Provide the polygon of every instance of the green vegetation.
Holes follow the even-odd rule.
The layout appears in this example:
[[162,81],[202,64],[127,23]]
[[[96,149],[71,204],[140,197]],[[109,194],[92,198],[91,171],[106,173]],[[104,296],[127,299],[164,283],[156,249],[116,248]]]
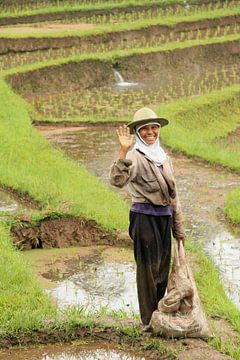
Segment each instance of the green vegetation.
[[53,66],[60,66],[65,64],[83,61],[88,60],[99,60],[105,62],[110,62],[114,65],[122,58],[129,57],[135,55],[147,54],[152,53],[157,53],[163,51],[169,51],[177,49],[186,49],[191,47],[204,45],[215,44],[220,44],[226,42],[234,41],[240,39],[240,34],[231,34],[231,35],[207,39],[198,40],[200,39],[186,41],[182,42],[173,42],[165,44],[161,46],[154,47],[138,48],[129,49],[96,54],[97,53],[85,54],[81,56],[75,56],[67,58],[59,58],[54,60],[38,62],[29,65],[25,65],[10,69],[2,71],[1,74],[4,77],[15,74],[20,73],[25,73],[29,71],[39,70],[40,69]]
[[225,207],[225,211],[226,215],[230,218],[233,223],[240,224],[240,188],[238,188],[230,193],[226,201]]
[[[173,14],[163,17],[161,13],[160,16],[153,16],[149,18],[143,17],[137,20],[131,19],[132,13],[127,21],[120,22],[112,24],[103,25],[99,25],[95,28],[86,30],[77,30],[57,31],[57,32],[49,30],[48,32],[42,31],[40,27],[38,31],[31,34],[31,37],[46,37],[48,38],[74,36],[84,37],[93,36],[110,33],[134,30],[139,30],[148,28],[151,26],[162,25],[171,28],[183,22],[194,22],[201,21],[207,19],[215,19],[222,18],[228,16],[235,16],[240,14],[240,6],[235,5],[227,8],[222,8],[218,9],[201,11],[190,14],[188,12],[185,16],[182,14]],[[1,37],[6,38],[27,38],[29,34],[18,32],[13,34],[10,30],[2,28],[1,33]],[[215,30],[220,32],[220,27]],[[208,37],[210,34],[208,31]]]
[[201,299],[204,308],[208,315],[212,317],[218,317],[226,319],[233,327],[237,333],[238,339],[228,339],[228,341],[221,340],[218,334],[218,328],[215,333],[213,339],[207,341],[217,349],[231,356],[236,360],[240,360],[240,354],[238,345],[239,341],[240,323],[240,312],[228,299],[221,283],[220,276],[213,263],[213,260],[207,257],[199,247],[188,242],[187,243],[187,248],[194,256],[194,262],[198,270],[194,272],[194,276]]
[[[29,16],[38,14],[59,13],[70,11],[91,11],[103,9],[104,10],[109,10],[129,8],[133,6],[139,6],[137,7],[146,6],[157,5],[163,7],[174,5],[180,5],[184,6],[185,4],[184,0],[124,0],[117,2],[118,1],[89,2],[85,2],[81,4],[77,3],[73,4],[73,3],[69,1],[64,1],[66,2],[53,6],[49,5],[49,2],[43,3],[39,3],[37,8],[30,5],[26,6],[24,10],[21,10],[21,8],[16,6],[9,11],[9,6],[5,11],[3,7],[1,12],[0,17],[12,17]],[[199,2],[190,0],[189,3],[195,4]],[[227,7],[229,6],[229,2],[226,1],[225,6]],[[42,7],[38,6],[43,5]]]
[[[84,215],[88,218],[96,220],[99,224],[108,229],[126,229],[127,223],[127,204],[123,203],[119,195],[109,190],[104,184],[74,162],[66,158],[60,151],[53,149],[31,125],[24,101],[15,95],[5,83],[1,79],[0,88],[0,97],[1,101],[0,112],[0,130],[4,140],[1,147],[1,163],[0,167],[1,179],[2,184],[15,189],[23,193],[27,193],[33,198],[45,204],[46,207],[53,209],[61,208],[61,202],[68,201],[72,214]],[[119,214],[119,207],[121,210]]]
[[0,222],[0,276],[1,280],[0,291],[0,334],[5,333],[17,334],[20,330],[25,329],[32,331],[39,330],[43,325],[43,320],[54,315],[55,310],[48,299],[47,296],[40,287],[29,271],[20,254],[12,246],[9,234],[9,230],[3,222]]
[[195,98],[182,99],[179,101],[171,104],[167,104],[156,110],[160,113],[173,119],[170,126],[164,129],[162,136],[166,144],[177,150],[182,151],[189,155],[199,157],[211,163],[219,164],[233,170],[240,171],[239,155],[240,151],[236,145],[236,152],[229,145],[227,140],[228,134],[234,131],[240,126],[239,110],[240,86],[239,84]]
[[[93,219],[104,229],[111,231],[116,229],[126,231],[128,224],[128,205],[122,198],[60,151],[52,147],[32,127],[27,104],[11,90],[4,80],[0,78],[0,129],[2,136],[0,159],[1,184],[28,195],[42,204],[43,210],[32,215],[36,222],[47,214],[54,216],[75,215]],[[233,66],[229,77],[228,69],[223,66],[214,70],[212,85],[209,81],[211,75],[207,70],[201,79],[195,79],[185,87],[184,80],[178,82],[178,90],[174,88],[164,89],[169,101],[181,96],[181,100],[158,106],[162,102],[156,97],[153,106],[157,113],[170,118],[171,126],[164,128],[160,136],[167,145],[174,149],[235,171],[240,172],[239,156],[240,152],[239,143],[232,143],[230,139],[240,126],[239,113],[240,85],[232,85],[227,88],[206,94],[216,87],[226,86],[230,77],[237,83],[238,66]],[[102,309],[102,314],[96,322],[96,314],[86,314],[84,309],[71,308],[63,312],[58,313],[33,277],[22,257],[12,246],[8,227],[2,219],[0,226],[0,338],[12,336],[20,337],[29,333],[33,342],[37,342],[38,330],[51,334],[58,333],[58,340],[69,341],[79,336],[76,328],[87,328],[91,334],[96,326],[102,329],[110,326],[103,322],[107,315]],[[200,31],[197,36],[190,32],[187,38],[180,38],[181,43],[171,35],[165,39],[161,39],[166,45],[139,43],[135,48],[104,53],[110,50],[103,47],[100,54],[90,53],[65,58],[58,54],[58,59],[24,66],[1,72],[6,77],[58,66],[86,60],[97,60],[114,64],[125,57],[162,51],[168,51],[231,41],[239,41],[239,27],[235,27],[230,36],[227,30],[216,29],[214,36],[208,32],[203,36]],[[240,328],[240,312],[227,298],[212,260],[208,259],[201,250],[187,242],[187,248],[193,255],[193,262],[196,266],[195,278],[204,307],[209,316],[225,318],[239,334]],[[162,20],[158,18],[137,21],[132,25],[131,29],[142,29],[151,25],[166,24],[172,27],[183,21],[195,21],[239,14],[240,9],[231,2],[226,2],[222,9],[215,8],[211,11],[197,13],[197,9],[187,13]],[[120,6],[116,1],[103,2],[105,0],[96,2],[83,1],[81,6],[68,1],[58,1],[59,6],[48,6],[36,10],[30,5],[21,10],[17,7],[15,12],[2,12],[0,17],[33,15],[38,13],[74,10],[100,8],[112,10]],[[127,336],[128,342],[141,341],[140,327],[122,325],[120,320],[125,319],[126,313],[111,314],[115,321],[111,327],[115,333]],[[71,114],[69,110],[58,117],[53,114],[47,120],[56,121],[66,120],[85,121],[113,120],[110,110],[106,114],[100,106],[94,117],[89,114]],[[240,188],[229,194],[225,209],[226,213],[233,222],[240,223]],[[230,340],[225,343],[216,335],[209,343],[217,349],[231,356],[235,359],[240,360],[239,348]],[[127,31],[132,18],[128,16],[128,23],[113,25],[109,30],[106,26],[81,34],[81,37],[105,33],[109,31]],[[184,4],[182,0],[167,0],[143,1],[132,0],[121,2],[121,7],[134,5],[157,4],[164,6],[175,4]],[[160,354],[166,354],[166,349],[163,342],[145,338],[141,345],[143,349],[155,349]],[[62,94],[58,95],[58,102],[45,96],[45,105],[51,105],[53,109],[59,109],[59,100]],[[121,121],[128,121],[129,114],[119,113],[114,120]],[[97,104],[98,98],[92,90],[84,89],[85,94],[92,97]],[[39,103],[35,100],[34,104],[39,110],[43,103],[41,98]],[[92,107],[81,94],[86,109]],[[117,106],[125,107],[119,101],[112,109],[117,113]],[[42,117],[50,113],[49,109],[42,111]],[[205,93],[205,95],[185,98],[187,96]],[[69,108],[75,109],[75,103],[70,103]],[[198,93],[194,82],[199,82]],[[59,36],[69,36],[70,33],[63,33]],[[80,103],[80,97],[76,97],[76,102]],[[46,2],[38,2],[44,7]],[[49,33],[47,37],[57,35]],[[74,35],[80,36],[77,31]],[[36,36],[42,36],[39,32]]]

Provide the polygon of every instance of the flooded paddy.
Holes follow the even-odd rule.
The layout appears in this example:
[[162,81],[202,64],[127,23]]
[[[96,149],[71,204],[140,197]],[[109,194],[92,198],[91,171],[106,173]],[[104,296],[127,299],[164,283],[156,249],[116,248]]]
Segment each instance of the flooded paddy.
[[[225,198],[228,193],[240,184],[239,176],[220,168],[215,169],[209,165],[167,151],[172,158],[174,165],[178,186],[180,198],[185,218],[186,230],[192,241],[200,244],[208,255],[212,257],[215,263],[220,270],[221,277],[227,293],[234,303],[240,306],[240,296],[239,292],[240,274],[240,235],[235,233],[224,224],[224,219],[222,213]],[[107,183],[109,168],[118,151],[118,144],[114,126],[107,125],[103,127],[99,126],[83,127],[74,132],[70,132],[64,131],[60,134],[58,128],[52,130],[39,128],[50,142],[55,146],[59,146],[70,156],[83,165],[91,172]],[[124,196],[128,197],[126,191],[122,189]]]
[[87,313],[92,312],[97,312],[125,314],[131,318],[139,312],[135,276],[135,266],[132,249],[122,248],[113,248],[106,246],[91,246],[89,247],[53,249],[44,249],[32,251],[26,251],[22,254],[40,280],[47,293],[61,309],[74,305],[83,310]]
[[183,97],[195,95],[196,96],[229,86],[240,81],[240,63],[216,65],[214,69],[210,63],[196,66],[196,70],[194,74],[186,68],[176,73],[170,71],[166,73],[159,72],[159,68],[142,78],[141,74],[134,76],[120,74],[122,77],[123,84],[138,84],[138,86],[123,86],[124,91],[120,91],[119,82],[116,81],[114,70],[112,73],[112,79],[110,84],[97,86],[93,88],[84,87],[72,89],[69,86],[68,97],[61,90],[57,93],[31,95],[31,99],[26,94],[26,98],[31,103],[36,111],[36,120],[44,119],[49,120],[53,119],[66,120],[76,119],[80,117],[91,118],[102,120],[106,119],[111,120],[121,119],[128,116],[129,113],[133,113],[140,104],[149,104],[154,107],[161,103],[166,103]]
[[62,346],[58,345],[50,346],[52,345],[36,348],[21,349],[15,350],[14,349],[8,350],[0,351],[0,360],[24,360],[28,359],[35,360],[109,360],[107,359],[116,360],[148,360],[149,358],[144,356],[136,355],[133,353],[116,349],[108,345],[103,346],[103,345],[93,344],[95,345],[82,345],[78,346],[74,345],[66,345]]

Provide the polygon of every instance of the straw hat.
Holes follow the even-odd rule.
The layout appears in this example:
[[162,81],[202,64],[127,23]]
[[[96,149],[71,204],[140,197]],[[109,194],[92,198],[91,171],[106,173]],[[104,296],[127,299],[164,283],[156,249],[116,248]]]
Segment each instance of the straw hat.
[[146,124],[154,122],[154,123],[158,123],[161,127],[166,126],[169,122],[167,119],[158,117],[154,111],[149,108],[145,107],[144,107],[135,112],[135,113],[133,117],[133,120],[129,123],[127,125],[130,129],[130,133],[132,134],[134,133],[137,126]]

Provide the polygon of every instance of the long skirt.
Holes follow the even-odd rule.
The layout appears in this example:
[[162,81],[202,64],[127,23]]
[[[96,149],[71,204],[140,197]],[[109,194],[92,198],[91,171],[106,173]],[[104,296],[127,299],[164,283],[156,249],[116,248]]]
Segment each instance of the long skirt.
[[169,272],[171,255],[171,216],[155,216],[136,213],[130,211],[130,217],[129,234],[134,242],[134,255],[137,267],[136,274],[138,297],[141,320],[144,325],[148,324],[151,318],[153,311],[157,309],[159,300],[164,296],[166,290]]

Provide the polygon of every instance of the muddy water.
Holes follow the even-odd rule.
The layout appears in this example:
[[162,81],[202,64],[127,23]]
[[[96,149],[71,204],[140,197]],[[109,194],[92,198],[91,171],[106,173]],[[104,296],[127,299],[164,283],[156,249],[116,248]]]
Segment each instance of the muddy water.
[[47,291],[56,301],[59,308],[63,308],[68,306],[75,305],[85,309],[86,312],[90,312],[103,310],[109,312],[121,311],[130,315],[139,312],[138,308],[137,295],[135,281],[135,269],[133,264],[125,264],[106,262],[105,263],[101,257],[97,256],[83,261],[77,262],[75,268],[72,267],[73,263],[71,260],[72,275],[68,274],[70,266],[68,267],[67,272],[57,279],[57,286]]
[[[240,238],[239,234],[234,234],[216,214],[223,209],[225,196],[232,190],[240,184],[239,176],[231,173],[222,169],[215,169],[208,165],[174,154],[172,154],[168,151],[172,158],[174,165],[178,186],[180,198],[185,218],[186,230],[193,241],[201,244],[208,255],[212,257],[216,265],[219,267],[222,279],[227,293],[234,303],[240,306],[240,289],[239,285],[240,281]],[[70,156],[83,165],[91,172],[107,183],[109,168],[118,150],[118,145],[115,130],[112,126],[107,125],[103,127],[98,126],[92,127],[78,128],[76,132],[66,130],[61,132],[60,129],[40,129],[48,140],[54,145],[60,147]],[[122,193],[126,196],[126,190]]]
[[10,213],[14,212],[18,209],[19,205],[17,203],[10,195],[5,192],[1,190],[0,191],[0,213],[8,212]]
[[0,351],[0,360],[24,360],[28,359],[35,360],[110,360],[147,360],[147,357],[138,356],[128,352],[124,352],[107,346],[97,345],[96,344],[93,346],[90,345],[86,346],[61,346],[57,345],[37,348],[20,349],[16,350],[9,349],[9,350]]

